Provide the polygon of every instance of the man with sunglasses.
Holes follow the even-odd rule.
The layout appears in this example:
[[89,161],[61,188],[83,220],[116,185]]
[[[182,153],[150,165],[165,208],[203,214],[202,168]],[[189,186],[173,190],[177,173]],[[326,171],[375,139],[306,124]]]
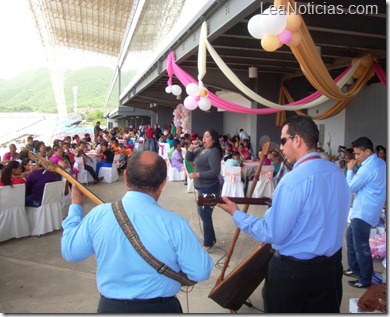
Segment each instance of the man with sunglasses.
[[339,313],[342,296],[342,253],[343,235],[349,209],[350,193],[345,177],[336,164],[321,158],[316,150],[319,137],[318,128],[311,118],[306,116],[294,116],[285,120],[281,133],[281,149],[288,163],[293,164],[293,169],[280,180],[273,194],[272,207],[267,210],[263,218],[247,214],[239,210],[236,204],[223,196],[225,204],[217,204],[222,209],[233,216],[233,221],[241,230],[262,242],[270,243],[275,251],[270,261],[262,293],[265,313]]
[[[350,217],[351,221],[347,229],[346,236],[348,260],[349,268],[342,273],[347,276],[359,278],[353,281],[349,281],[349,285],[356,288],[366,288],[371,285],[373,270],[373,261],[369,241],[371,226],[376,226],[379,221],[381,212],[384,206],[386,198],[386,163],[375,154],[372,141],[366,137],[361,137],[352,142],[354,158],[349,161],[347,165],[347,172],[346,176],[347,182],[351,190],[355,195],[352,208],[352,212]],[[355,175],[354,169],[357,163],[362,163]]]

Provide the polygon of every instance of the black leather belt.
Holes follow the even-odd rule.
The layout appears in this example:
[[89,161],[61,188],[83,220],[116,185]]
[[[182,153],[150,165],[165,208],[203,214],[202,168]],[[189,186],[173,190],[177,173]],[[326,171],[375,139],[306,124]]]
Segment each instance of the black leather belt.
[[299,259],[292,256],[288,256],[280,254],[278,250],[275,251],[274,256],[275,257],[282,260],[299,264],[316,264],[325,262],[333,260],[339,255],[341,254],[341,248],[340,250],[336,252],[336,253],[329,257],[325,256],[318,256],[311,259]]
[[167,302],[172,300],[176,298],[175,296],[167,297],[159,297],[147,299],[114,299],[106,298],[105,296],[101,295],[103,297],[108,300],[123,301],[137,303],[156,303]]

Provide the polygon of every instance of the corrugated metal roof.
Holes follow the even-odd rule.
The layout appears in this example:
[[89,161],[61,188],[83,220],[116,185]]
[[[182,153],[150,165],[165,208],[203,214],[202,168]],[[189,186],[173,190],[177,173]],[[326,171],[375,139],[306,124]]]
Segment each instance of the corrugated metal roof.
[[[31,10],[42,41],[46,45],[52,45],[100,53],[111,56],[119,56],[123,39],[130,29],[134,29],[130,43],[127,51],[139,51],[150,50],[157,46],[171,29],[179,16],[185,0],[170,0],[166,1],[154,0],[29,0]],[[138,9],[140,15],[135,20]]]

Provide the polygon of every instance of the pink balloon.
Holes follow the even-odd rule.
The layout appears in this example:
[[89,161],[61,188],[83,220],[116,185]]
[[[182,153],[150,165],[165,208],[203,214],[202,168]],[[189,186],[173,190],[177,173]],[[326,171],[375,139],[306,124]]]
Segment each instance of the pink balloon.
[[290,30],[286,29],[285,29],[280,33],[278,35],[279,41],[283,44],[287,44],[292,38],[292,32]]
[[197,101],[193,98],[195,97],[189,96],[185,98],[184,103],[185,108],[189,110],[195,110],[197,107]]

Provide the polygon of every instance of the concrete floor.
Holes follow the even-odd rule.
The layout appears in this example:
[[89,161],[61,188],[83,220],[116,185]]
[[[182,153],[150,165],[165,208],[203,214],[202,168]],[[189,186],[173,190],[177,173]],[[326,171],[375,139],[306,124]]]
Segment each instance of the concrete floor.
[[[0,313],[96,313],[99,296],[95,281],[96,264],[93,257],[78,263],[70,263],[63,260],[60,250],[60,242],[62,229],[42,236],[13,239],[0,243]],[[209,280],[195,285],[190,293],[181,292],[177,295],[185,312],[194,313],[228,313],[230,312],[207,297],[219,275],[235,229],[229,215],[216,207],[213,218],[218,240],[216,246],[209,250],[215,265]],[[200,222],[197,213],[194,193],[187,193],[183,182],[168,182],[159,201],[160,205],[173,210],[188,219],[193,229],[201,242],[202,238]],[[101,183],[88,188],[104,201],[108,202],[118,200],[125,193],[123,175],[120,175],[119,181],[111,184]],[[241,232],[226,275],[244,259],[246,255],[259,244],[250,237]],[[359,298],[366,290],[353,288],[348,285],[349,278],[343,277],[344,294],[341,309],[342,313],[349,313],[349,298]],[[261,284],[250,297],[253,308],[243,305],[238,312],[243,314],[262,313]],[[263,214],[266,207],[258,207],[254,206],[249,208],[248,213]],[[383,267],[380,262],[374,262],[375,271],[383,272]],[[86,212],[95,206],[90,202],[86,202]],[[344,245],[343,260],[346,269],[346,254]]]

